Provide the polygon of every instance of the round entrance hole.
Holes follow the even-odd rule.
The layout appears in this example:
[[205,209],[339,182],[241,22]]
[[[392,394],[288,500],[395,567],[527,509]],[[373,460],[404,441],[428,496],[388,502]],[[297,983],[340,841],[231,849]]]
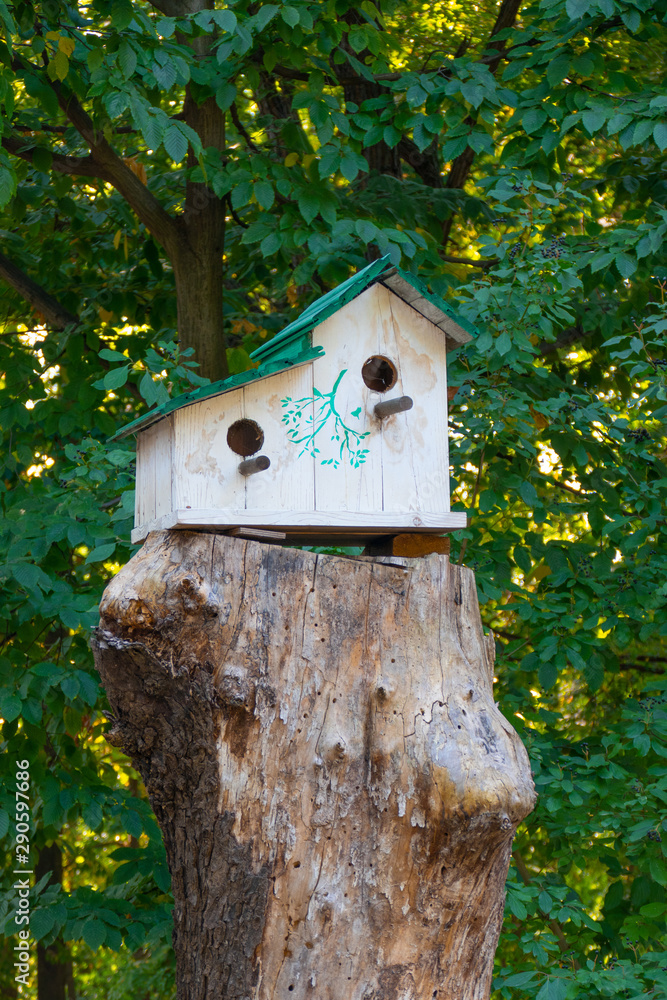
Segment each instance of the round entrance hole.
[[236,454],[245,458],[254,454],[260,450],[264,441],[264,435],[262,429],[255,421],[244,418],[233,423],[229,428],[227,435],[227,442],[231,450]]
[[380,392],[385,392],[393,387],[397,380],[398,375],[396,367],[388,358],[381,356],[371,356],[362,367],[362,377],[366,386],[373,391]]

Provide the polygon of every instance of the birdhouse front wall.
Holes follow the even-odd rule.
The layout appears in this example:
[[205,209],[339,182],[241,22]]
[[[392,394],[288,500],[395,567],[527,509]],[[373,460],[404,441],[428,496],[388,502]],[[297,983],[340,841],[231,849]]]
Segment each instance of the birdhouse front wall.
[[[323,346],[326,354],[313,363],[314,384],[323,394],[329,392],[344,371],[334,399],[335,414],[317,438],[320,450],[315,463],[315,495],[317,510],[393,511],[403,513],[424,511],[449,512],[449,480],[446,343],[443,333],[386,287],[377,283],[313,330],[313,344]],[[373,356],[386,358],[396,369],[396,383],[383,393],[367,387],[361,372],[365,361]],[[377,402],[407,395],[413,400],[413,409],[381,419],[373,412]]]
[[[465,515],[449,514],[446,358],[446,341],[441,331],[386,287],[377,283],[313,330],[313,345],[325,348],[323,357],[178,409],[138,434],[135,542],[151,530],[172,526],[231,527],[241,526],[357,530],[441,530],[465,525]],[[239,422],[254,422],[263,439],[256,453],[270,459],[270,467],[247,477],[238,470],[245,457],[231,448],[228,437],[231,427]],[[369,358],[382,359],[392,376],[392,385],[365,384],[363,369]],[[409,395],[414,402],[410,410],[381,418],[375,414],[376,403]]]

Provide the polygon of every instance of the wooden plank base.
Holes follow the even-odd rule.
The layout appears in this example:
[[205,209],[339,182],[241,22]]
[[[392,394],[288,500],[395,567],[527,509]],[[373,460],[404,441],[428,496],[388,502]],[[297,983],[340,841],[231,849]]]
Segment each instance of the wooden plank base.
[[409,533],[402,533],[397,535],[383,538],[368,543],[364,554],[372,556],[399,556],[409,558],[416,558],[432,554],[444,554],[449,555],[450,549],[450,539],[437,535]]
[[467,515],[463,512],[414,512],[400,513],[377,511],[368,512],[348,511],[305,511],[217,510],[181,508],[166,515],[135,527],[132,532],[132,542],[142,542],[149,533],[171,529],[202,530],[210,532],[227,532],[236,528],[259,529],[263,531],[283,532],[292,544],[314,545],[319,544],[363,545],[386,536],[396,536],[404,533],[437,535],[467,527]]

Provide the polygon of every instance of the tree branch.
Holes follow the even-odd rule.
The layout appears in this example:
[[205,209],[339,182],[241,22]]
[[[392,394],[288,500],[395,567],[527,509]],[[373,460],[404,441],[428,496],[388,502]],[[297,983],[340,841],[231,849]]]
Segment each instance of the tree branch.
[[[502,0],[494,26],[491,31],[486,49],[495,49],[497,53],[487,60],[491,73],[495,74],[502,58],[505,48],[505,40],[500,40],[495,42],[491,41],[498,33],[510,27],[515,23],[521,4],[522,0]],[[445,185],[448,189],[462,189],[469,175],[475,155],[474,150],[468,146],[452,163]],[[453,215],[443,224],[443,248],[446,249],[454,219]]]
[[539,346],[539,351],[541,356],[547,356],[553,354],[563,348],[568,347],[590,335],[591,331],[585,331],[579,323],[578,325],[566,329],[555,341],[551,342],[542,341]]
[[[150,191],[117,154],[95,125],[74,94],[66,91],[59,81],[52,81],[44,76],[44,81],[55,93],[59,105],[69,120],[90,147],[92,160],[105,175],[105,179],[115,187],[128,203],[140,220],[148,229],[172,259],[178,251],[181,229],[180,225],[162,206]],[[35,65],[14,57],[13,68],[22,71],[29,69],[32,73],[38,69]]]
[[79,317],[65,309],[58,301],[17,266],[2,254],[0,254],[0,277],[44,317],[47,324],[56,329],[63,330],[69,326],[79,325]]
[[[48,150],[52,158],[52,169],[61,174],[89,177],[105,181],[111,182],[111,178],[108,172],[97,164],[91,156],[83,157],[76,157],[59,154]],[[29,144],[16,136],[9,135],[2,138],[2,146],[10,153],[24,160],[32,165],[35,153],[39,150],[45,148],[34,144]]]
[[176,255],[180,232],[177,222],[162,206],[149,190],[116,153],[101,133],[97,131],[91,119],[73,94],[66,95],[60,85],[53,84],[60,106],[74,126],[90,146],[92,159],[108,173],[111,183],[126,200],[138,217],[143,222],[171,258]]
[[258,148],[240,120],[237,107],[236,102],[232,102],[230,108],[230,112],[233,123],[239,133],[244,139],[249,148],[257,153]]
[[[65,308],[51,295],[4,255],[0,254],[0,278],[13,288],[27,302],[44,317],[46,323],[54,329],[63,330],[70,326],[75,327],[79,325],[80,321],[79,317]],[[141,401],[142,397],[137,386],[128,382],[127,389],[136,400]],[[98,359],[98,363],[105,369],[109,371],[110,365],[107,360]],[[91,350],[86,343],[84,337],[84,351]],[[102,345],[108,348],[109,344],[100,338]]]
[[461,264],[482,269],[487,269],[492,267],[499,263],[499,258],[490,258],[483,260],[454,256],[444,254],[446,255],[440,255],[440,259],[445,262],[455,264]]

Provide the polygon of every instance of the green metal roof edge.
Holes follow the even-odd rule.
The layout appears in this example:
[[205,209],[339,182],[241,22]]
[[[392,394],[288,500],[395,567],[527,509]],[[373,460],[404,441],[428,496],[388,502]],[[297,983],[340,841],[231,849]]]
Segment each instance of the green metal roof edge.
[[391,264],[389,254],[370,264],[313,302],[302,312],[300,316],[281,331],[270,341],[254,351],[250,357],[254,359],[268,358],[276,354],[281,354],[284,347],[291,343],[295,338],[311,331],[314,327],[328,318],[364,291]]
[[255,360],[281,357],[285,348],[289,346],[297,339],[328,318],[363,292],[372,284],[381,279],[383,273],[390,270],[397,273],[427,300],[471,336],[479,335],[477,329],[466,320],[459,316],[436,294],[429,292],[423,281],[415,275],[391,263],[390,256],[386,255],[367,266],[310,304],[299,317],[277,334],[267,343],[252,352],[251,358]]
[[109,440],[117,440],[146,427],[172,412],[185,406],[191,405],[207,398],[218,395],[253,381],[261,379],[315,359],[324,355],[324,350],[320,347],[310,347],[305,350],[287,352],[279,358],[267,360],[256,368],[245,371],[187,393],[182,394],[149,411],[118,430]]

